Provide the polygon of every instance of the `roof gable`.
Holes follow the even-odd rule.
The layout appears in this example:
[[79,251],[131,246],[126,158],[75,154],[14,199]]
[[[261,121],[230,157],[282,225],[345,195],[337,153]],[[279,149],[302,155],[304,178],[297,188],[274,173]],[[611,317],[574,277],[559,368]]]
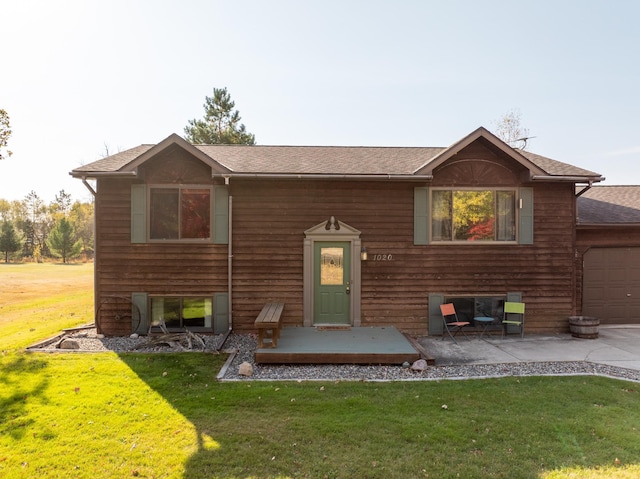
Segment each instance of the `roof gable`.
[[453,158],[460,152],[475,142],[481,139],[485,140],[509,157],[529,170],[531,178],[535,175],[544,175],[546,172],[539,167],[523,155],[517,150],[511,147],[483,127],[479,127],[478,129],[442,151],[428,162],[415,171],[416,174],[428,174],[433,175],[434,170]]
[[135,171],[141,165],[151,158],[174,146],[180,148],[211,167],[214,173],[229,173],[228,169],[220,164],[204,153],[199,149],[176,134],[172,134],[164,140],[142,153],[132,161],[122,166],[118,171],[122,172]]

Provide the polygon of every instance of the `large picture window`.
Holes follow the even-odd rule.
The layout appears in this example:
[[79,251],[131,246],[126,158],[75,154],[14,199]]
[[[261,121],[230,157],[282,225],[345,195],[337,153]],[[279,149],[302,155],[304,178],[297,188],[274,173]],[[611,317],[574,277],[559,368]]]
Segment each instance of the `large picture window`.
[[433,242],[516,242],[516,190],[478,189],[459,190],[433,189],[431,201],[431,238]]
[[211,188],[207,187],[150,187],[149,204],[149,239],[154,240],[207,240],[211,238]]

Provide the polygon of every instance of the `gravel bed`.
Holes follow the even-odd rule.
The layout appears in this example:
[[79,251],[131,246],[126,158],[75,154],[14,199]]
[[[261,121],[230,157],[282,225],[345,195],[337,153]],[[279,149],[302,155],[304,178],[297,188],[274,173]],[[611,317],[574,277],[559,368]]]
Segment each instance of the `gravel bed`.
[[[489,378],[513,376],[584,375],[598,375],[640,382],[640,371],[582,361],[560,362],[523,362],[492,364],[474,364],[450,366],[430,366],[421,371],[394,365],[256,365],[254,361],[254,352],[257,346],[257,337],[251,334],[230,334],[222,346],[225,335],[213,335],[201,336],[205,343],[204,351],[214,353],[220,350],[231,355],[220,381],[276,380],[295,381],[404,381],[481,378]],[[149,338],[143,336],[135,338],[127,337],[100,337],[92,327],[70,331],[50,340],[31,347],[32,351],[63,352],[55,346],[63,339],[72,339],[78,342],[79,349],[69,351],[78,352],[99,352],[103,351],[153,353],[177,351],[166,345],[144,346]],[[254,373],[250,376],[239,375],[239,367],[242,362],[251,363]],[[203,351],[194,347],[193,351]]]

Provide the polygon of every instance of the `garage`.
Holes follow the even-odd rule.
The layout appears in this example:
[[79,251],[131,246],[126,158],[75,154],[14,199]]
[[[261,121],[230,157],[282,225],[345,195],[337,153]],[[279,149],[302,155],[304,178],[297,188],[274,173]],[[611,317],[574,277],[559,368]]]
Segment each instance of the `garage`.
[[600,319],[602,324],[640,324],[640,247],[594,247],[586,251],[583,258],[583,290],[582,309],[583,315],[596,317]]

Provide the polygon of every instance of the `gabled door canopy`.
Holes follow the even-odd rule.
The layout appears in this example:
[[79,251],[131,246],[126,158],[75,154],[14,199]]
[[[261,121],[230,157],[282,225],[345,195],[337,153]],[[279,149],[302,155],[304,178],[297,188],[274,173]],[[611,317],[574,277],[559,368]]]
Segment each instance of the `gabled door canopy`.
[[305,238],[310,239],[334,240],[339,240],[343,237],[354,238],[359,238],[361,232],[358,230],[338,220],[332,215],[328,220],[304,231]]

